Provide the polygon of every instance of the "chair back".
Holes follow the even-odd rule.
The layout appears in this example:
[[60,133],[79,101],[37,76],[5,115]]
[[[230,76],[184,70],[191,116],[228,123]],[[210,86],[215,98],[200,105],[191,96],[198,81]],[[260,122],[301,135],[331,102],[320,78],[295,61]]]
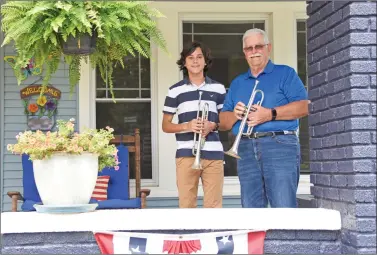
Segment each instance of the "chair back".
[[28,200],[33,201],[38,203],[42,202],[38,191],[36,185],[34,177],[33,168],[33,162],[29,159],[29,155],[23,153],[22,157],[23,177],[23,196],[25,200]]
[[128,148],[122,143],[117,147],[118,151],[119,168],[117,171],[113,168],[105,168],[99,172],[98,176],[110,176],[108,188],[107,193],[108,199],[115,199],[128,200],[130,196],[129,195],[129,152]]

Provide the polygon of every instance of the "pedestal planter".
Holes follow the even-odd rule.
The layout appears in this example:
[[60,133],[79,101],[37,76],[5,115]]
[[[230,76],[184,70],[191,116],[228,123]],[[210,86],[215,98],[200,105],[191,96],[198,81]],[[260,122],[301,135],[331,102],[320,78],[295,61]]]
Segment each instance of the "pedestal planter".
[[74,155],[63,153],[55,153],[50,159],[44,160],[33,160],[34,175],[37,188],[43,204],[46,205],[65,205],[88,204],[95,186],[98,173],[98,155],[83,152],[81,155]]

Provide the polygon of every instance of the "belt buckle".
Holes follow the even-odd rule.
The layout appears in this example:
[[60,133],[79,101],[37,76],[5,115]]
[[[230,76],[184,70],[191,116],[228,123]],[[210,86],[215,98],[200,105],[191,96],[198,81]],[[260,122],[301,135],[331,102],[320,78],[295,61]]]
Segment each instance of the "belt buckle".
[[252,133],[247,137],[250,139],[255,139],[256,137],[256,133]]

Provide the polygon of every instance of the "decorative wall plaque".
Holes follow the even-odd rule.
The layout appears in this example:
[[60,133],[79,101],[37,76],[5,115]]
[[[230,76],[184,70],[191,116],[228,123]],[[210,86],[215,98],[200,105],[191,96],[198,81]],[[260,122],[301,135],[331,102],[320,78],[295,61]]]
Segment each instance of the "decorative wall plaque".
[[61,91],[57,89],[52,86],[48,86],[46,90],[42,96],[40,94],[43,85],[31,85],[24,88],[20,91],[20,95],[24,105],[24,112],[27,117],[27,124],[30,130],[41,130],[45,131],[50,130],[54,127],[56,118],[58,102],[61,97]]

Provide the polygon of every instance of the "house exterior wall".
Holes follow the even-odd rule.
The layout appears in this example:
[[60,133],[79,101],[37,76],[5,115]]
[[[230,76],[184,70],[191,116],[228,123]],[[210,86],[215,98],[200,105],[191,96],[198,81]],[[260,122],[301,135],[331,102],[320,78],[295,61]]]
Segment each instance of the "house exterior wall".
[[[12,46],[8,46],[0,48],[1,54],[1,61],[0,96],[1,102],[0,107],[0,131],[1,137],[0,164],[2,182],[1,191],[1,199],[2,211],[9,211],[11,208],[11,201],[7,194],[8,191],[22,191],[22,172],[21,157],[17,155],[13,155],[7,151],[7,144],[15,143],[15,136],[20,132],[27,130],[27,119],[24,113],[24,109],[22,101],[20,97],[20,90],[38,80],[39,76],[32,76],[28,78],[19,86],[10,65],[3,60],[5,56],[11,56],[16,54]],[[70,96],[69,91],[68,66],[61,62],[59,69],[51,79],[50,84],[58,89],[62,92],[62,96],[58,103],[58,108],[57,119],[68,119],[73,118],[77,119],[78,114],[77,101],[78,94],[75,92]],[[40,81],[35,84],[41,84]]]
[[311,172],[311,181],[314,185],[311,192],[315,199],[315,206],[339,210],[342,216],[341,251],[346,254],[376,254],[376,3],[368,2],[351,2],[335,1],[331,2],[315,1],[309,3],[307,10],[309,17],[307,21],[308,31],[308,60],[309,94],[311,102],[309,120],[310,126]]

